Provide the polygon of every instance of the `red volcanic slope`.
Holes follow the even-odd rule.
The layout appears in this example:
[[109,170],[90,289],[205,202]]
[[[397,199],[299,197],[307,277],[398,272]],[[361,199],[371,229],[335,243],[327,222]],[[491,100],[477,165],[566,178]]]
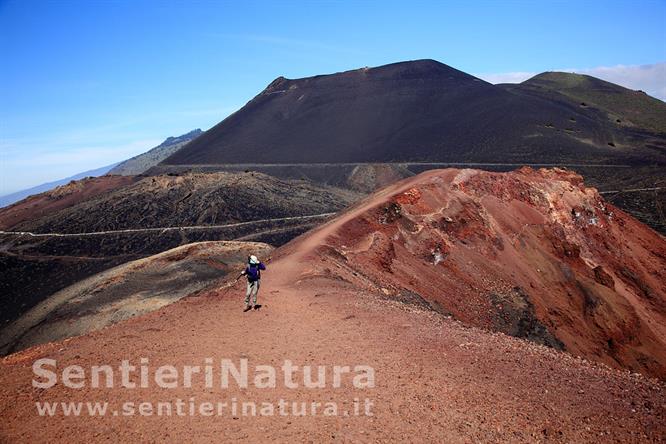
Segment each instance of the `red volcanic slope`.
[[[627,216],[603,204],[594,191],[584,189],[576,176],[560,171],[524,171],[497,175],[468,170],[432,171],[385,188],[333,220],[282,247],[262,275],[261,310],[242,313],[243,283],[180,301],[162,309],[91,334],[22,351],[0,360],[1,440],[100,441],[154,440],[207,442],[224,440],[273,441],[394,441],[503,442],[662,441],[666,399],[663,382],[587,361],[531,342],[468,326],[428,309],[430,298],[468,323],[507,326],[492,316],[486,288],[493,286],[501,306],[512,304],[503,283],[526,288],[512,294],[515,307],[533,305],[538,321],[570,349],[597,346],[590,320],[602,326],[616,320],[607,313],[633,313],[640,342],[632,348],[647,354],[649,343],[660,315],[656,307],[663,298],[660,275],[654,274],[665,241]],[[207,386],[196,376],[189,388],[181,380],[176,388],[92,388],[90,381],[80,390],[59,384],[49,389],[32,388],[32,363],[39,358],[56,359],[59,373],[69,364],[118,366],[125,359],[136,365],[146,357],[153,372],[160,365],[203,365],[205,359],[248,359],[251,372],[256,365],[281,366],[287,359],[300,366],[326,366],[328,381],[323,388],[304,388],[302,371],[297,374],[298,388],[289,388],[279,377],[276,388]],[[36,414],[35,401],[105,401],[115,410],[124,402],[232,402],[336,402],[347,409],[354,397],[373,401],[372,416],[245,416],[224,411],[221,415],[65,417],[41,417]],[[375,388],[358,389],[344,379],[341,388],[331,384],[331,368],[335,365],[368,365],[375,369]],[[570,307],[559,299],[574,279],[598,301],[586,312],[580,295],[569,290],[580,311],[563,312]],[[613,237],[634,255],[618,266],[610,244]],[[561,272],[571,277],[557,284],[555,297],[545,293],[546,284],[554,285]],[[586,323],[580,330],[589,336],[571,339],[576,320]],[[619,345],[625,358],[636,356],[628,342]],[[566,218],[572,204],[580,214],[575,221]],[[597,285],[609,285],[612,277],[616,291],[603,290]],[[399,294],[399,287],[412,287],[412,294]],[[532,319],[539,338],[548,337]],[[592,268],[603,257],[603,273]],[[550,232],[560,228],[559,237]]]
[[0,211],[0,230],[7,230],[21,222],[38,219],[47,214],[52,213],[98,195],[132,183],[137,180],[134,176],[127,176],[105,175],[105,176],[76,180],[46,192],[31,196],[5,208]]
[[584,187],[581,176],[565,170],[534,170],[526,168],[510,173],[493,173],[474,170],[437,170],[402,182],[397,193],[370,198],[371,207],[348,220],[319,250],[335,263],[334,273],[349,276],[348,271],[354,272],[350,280],[363,288],[381,289],[387,296],[428,305],[467,324],[526,338],[604,363],[666,378],[666,242],[663,237],[603,200],[594,189]]

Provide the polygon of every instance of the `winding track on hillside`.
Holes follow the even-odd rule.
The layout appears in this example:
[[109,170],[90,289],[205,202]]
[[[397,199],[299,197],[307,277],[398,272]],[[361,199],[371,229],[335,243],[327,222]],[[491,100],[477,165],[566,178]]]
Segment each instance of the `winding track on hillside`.
[[262,219],[229,224],[215,225],[175,226],[171,227],[135,228],[119,230],[108,230],[93,232],[67,233],[36,233],[24,231],[4,231],[0,230],[0,235],[12,235],[36,237],[69,237],[92,236],[129,233],[154,232],[182,231],[189,230],[195,231],[200,230],[209,230],[239,227],[260,223],[275,222],[283,222],[299,220],[304,220],[324,218],[334,215],[334,212],[330,212],[311,215],[286,217],[282,218]]

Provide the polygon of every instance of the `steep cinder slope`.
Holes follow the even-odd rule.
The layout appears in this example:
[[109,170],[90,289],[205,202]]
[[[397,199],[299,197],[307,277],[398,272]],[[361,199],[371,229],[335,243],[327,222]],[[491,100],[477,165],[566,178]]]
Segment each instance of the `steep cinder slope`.
[[468,324],[524,338],[591,359],[666,379],[666,239],[603,200],[595,189],[585,187],[580,176],[568,170],[523,169],[508,173],[492,173],[475,170],[434,170],[404,181],[363,201],[364,211],[355,211],[317,250],[330,259],[330,273],[344,278],[361,287],[383,292],[387,297],[423,305]]
[[578,106],[523,94],[515,94],[433,60],[420,60],[293,80],[280,77],[238,111],[165,160],[164,165],[196,165],[238,163],[304,163],[432,161],[447,162],[588,162],[593,163],[666,161],[665,153],[647,147],[641,142],[646,136],[627,137],[621,128],[596,112]]

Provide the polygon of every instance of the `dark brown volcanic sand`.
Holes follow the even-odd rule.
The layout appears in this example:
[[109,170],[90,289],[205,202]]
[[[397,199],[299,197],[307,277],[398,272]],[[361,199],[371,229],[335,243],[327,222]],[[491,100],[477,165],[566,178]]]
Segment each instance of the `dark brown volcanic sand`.
[[[494,85],[434,60],[417,60],[298,79],[277,78],[242,108],[161,163],[168,165],[190,165],[252,163],[436,162],[602,163],[666,164],[664,135],[655,130],[629,127],[610,119],[604,110],[591,105],[583,107],[576,100],[556,100]],[[666,117],[666,105],[656,100],[656,114]]]
[[[513,251],[539,259],[539,269],[550,275],[547,259],[555,249],[546,231],[571,204],[599,204],[593,190],[585,190],[568,173],[527,171],[497,176],[470,170],[429,172],[384,189],[341,216],[282,247],[264,274],[260,310],[242,314],[242,286],[187,298],[161,310],[82,337],[32,348],[5,358],[0,363],[1,436],[7,441],[185,441],[205,442],[225,440],[274,441],[595,442],[663,442],[666,398],[663,383],[634,373],[597,364],[521,339],[464,325],[423,305],[396,298],[392,286],[378,292],[371,264],[366,277],[355,267],[375,246],[409,244],[405,231],[394,242],[380,241],[381,234],[406,230],[414,235],[416,226],[403,221],[444,205],[458,230],[454,236],[470,245],[451,245],[444,260],[435,266],[428,250],[413,278],[421,278],[424,267],[439,267],[442,275],[465,249],[473,265],[475,256],[496,257],[497,277],[511,266],[508,255]],[[33,360],[44,357],[56,359],[59,371],[67,365],[118,364],[125,358],[137,364],[142,356],[155,368],[160,365],[203,365],[204,359],[248,359],[250,366],[267,365],[278,367],[288,358],[296,365],[369,365],[375,369],[375,388],[355,388],[346,378],[338,389],[329,382],[324,388],[289,388],[279,380],[274,389],[207,386],[196,378],[190,388],[159,389],[153,384],[144,389],[71,389],[60,384],[44,391],[31,386]],[[348,401],[356,397],[373,400],[372,416],[232,416],[172,416],[38,417],[34,401],[109,401],[114,409],[126,401],[164,401],[177,399],[218,402],[235,398],[241,401]],[[663,248],[663,240],[622,213],[615,213],[613,221],[601,220],[604,228],[575,226],[563,220],[560,241],[580,242],[580,254],[563,261],[578,281],[588,276],[577,258],[607,257],[590,248],[610,236],[620,236],[638,254],[626,266],[656,292],[656,303],[664,300],[661,288],[652,288],[657,278],[645,276],[659,262],[649,252]],[[616,274],[615,266],[606,265],[598,280],[615,282],[617,297],[583,280],[601,298],[598,307],[616,306],[612,298],[630,297],[632,284]],[[481,244],[475,238],[492,233],[481,221],[471,218],[475,214],[483,215],[497,234],[522,233],[514,239],[505,239],[504,250],[496,251],[491,237]],[[398,251],[383,276],[391,280],[400,275],[398,258],[413,266],[412,251]],[[464,201],[479,199],[485,205],[469,217],[469,232],[460,219]],[[643,316],[653,310],[647,300],[626,302]],[[550,218],[548,192],[565,191]],[[517,283],[527,271],[525,261],[513,257]],[[357,221],[378,217],[371,224],[376,240],[364,237],[368,229]],[[382,210],[396,201],[402,207],[398,218]],[[542,225],[541,231],[520,227],[526,217]],[[456,302],[458,287],[441,287],[441,292]],[[470,300],[467,314],[484,307],[478,297]],[[516,211],[501,218],[498,209],[506,204]],[[545,282],[532,268],[529,275],[538,286]],[[443,238],[454,235],[443,227],[438,231]],[[587,243],[573,236],[584,233]],[[477,276],[479,288],[483,287],[482,276]],[[376,259],[388,257],[379,250]]]

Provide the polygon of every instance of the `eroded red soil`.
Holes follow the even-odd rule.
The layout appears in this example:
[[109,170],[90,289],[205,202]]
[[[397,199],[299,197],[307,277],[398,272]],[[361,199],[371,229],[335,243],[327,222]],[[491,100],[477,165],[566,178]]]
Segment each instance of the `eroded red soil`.
[[335,263],[334,274],[347,277],[353,271],[350,281],[364,288],[380,290],[388,297],[422,303],[468,324],[525,338],[617,367],[622,367],[666,378],[666,242],[663,237],[603,200],[594,189],[585,187],[580,176],[565,170],[534,170],[525,168],[511,173],[492,173],[473,170],[442,170],[426,173],[403,182],[398,191],[373,201],[368,208],[346,221],[319,250]]

